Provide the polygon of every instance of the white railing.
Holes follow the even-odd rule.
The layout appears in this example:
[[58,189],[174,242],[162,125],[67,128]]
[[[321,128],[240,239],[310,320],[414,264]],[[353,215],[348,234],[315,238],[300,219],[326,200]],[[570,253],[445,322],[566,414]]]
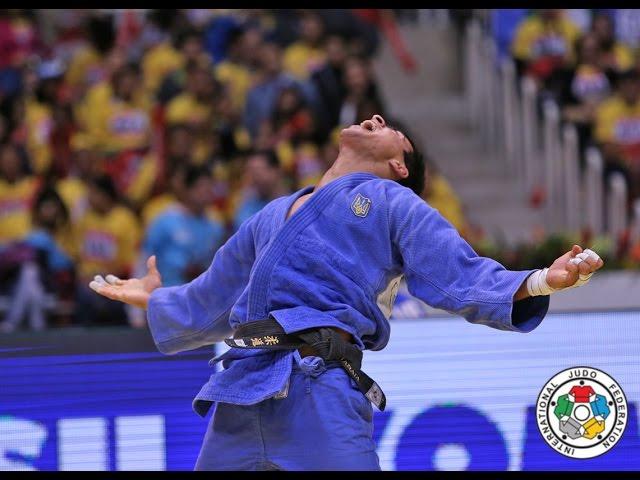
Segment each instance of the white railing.
[[469,108],[469,119],[472,126],[477,127],[481,124],[480,120],[482,97],[481,92],[482,80],[481,82],[482,60],[482,55],[480,49],[482,34],[480,22],[477,20],[471,20],[467,26],[465,38],[465,59],[464,78],[465,89],[467,96],[467,104]]
[[465,36],[464,79],[470,125],[477,130],[485,148],[491,150],[496,154],[489,157],[498,161],[502,156],[503,150],[500,146],[503,138],[503,126],[502,109],[503,101],[501,89],[501,85],[497,80],[497,52],[493,40],[488,36],[483,34],[480,20],[474,19],[468,23]]
[[603,207],[604,203],[603,194],[603,161],[599,150],[594,147],[589,147],[586,153],[586,167],[582,190],[583,205],[585,205],[586,226],[595,235],[600,235],[603,231]]
[[627,216],[627,185],[624,176],[618,172],[614,172],[609,176],[608,183],[609,187],[607,197],[607,233],[614,239],[618,239],[626,228],[628,223]]
[[489,37],[485,37],[484,48],[484,52],[486,60],[485,65],[485,88],[484,97],[486,108],[486,116],[481,120],[486,123],[487,129],[487,143],[490,148],[495,148],[501,141],[503,134],[503,122],[500,116],[500,112],[503,101],[501,97],[501,85],[495,81],[497,65],[496,61],[497,55],[497,51],[494,41]]
[[563,213],[560,208],[561,202],[559,185],[562,180],[562,165],[561,156],[562,148],[560,140],[560,113],[557,105],[553,100],[548,100],[544,102],[543,111],[543,170],[544,188],[546,189],[545,212],[545,218],[549,230],[554,231],[560,226]]
[[533,79],[528,76],[524,76],[521,80],[521,101],[522,151],[523,167],[522,171],[524,192],[530,192],[534,186],[536,181],[539,181],[540,173],[538,166],[540,156],[539,151],[539,141],[538,123],[536,111],[536,105],[537,87]]
[[507,172],[513,175],[517,175],[522,157],[521,148],[519,141],[521,137],[520,132],[520,111],[518,97],[516,89],[516,74],[514,62],[510,59],[505,59],[500,66],[500,80],[499,84],[502,92],[502,133],[504,164]]
[[563,128],[562,143],[563,183],[562,182],[564,205],[564,220],[566,229],[570,231],[578,231],[580,228],[580,198],[579,200],[580,188],[579,155],[578,135],[576,127],[572,124],[566,124]]
[[632,209],[633,218],[630,223],[630,235],[629,239],[632,245],[634,245],[640,242],[640,199],[636,199],[633,204]]
[[493,151],[495,160],[502,159],[502,165],[521,187],[525,198],[536,185],[542,185],[546,191],[544,218],[548,232],[565,230],[574,232],[586,227],[596,235],[604,233],[617,236],[630,225],[630,232],[640,238],[640,201],[636,204],[631,224],[626,210],[627,188],[622,175],[614,175],[608,180],[609,190],[605,203],[603,175],[604,164],[600,151],[594,147],[589,147],[585,153],[586,166],[584,172],[580,172],[580,153],[577,130],[573,124],[562,125],[560,109],[554,100],[546,100],[543,106],[542,118],[537,114],[538,89],[534,80],[526,76],[521,78],[518,93],[515,65],[512,59],[503,60],[498,66],[496,48],[492,37],[484,33],[480,21],[476,19],[468,24],[465,40],[465,84],[470,123],[477,130],[487,149]]

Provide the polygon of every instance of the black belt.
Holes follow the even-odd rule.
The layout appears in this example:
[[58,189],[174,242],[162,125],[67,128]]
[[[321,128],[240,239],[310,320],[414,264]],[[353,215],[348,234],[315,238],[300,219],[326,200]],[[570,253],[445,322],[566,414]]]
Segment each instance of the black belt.
[[318,356],[327,361],[338,360],[344,369],[357,384],[359,389],[380,411],[384,410],[386,403],[386,398],[379,385],[361,370],[361,365],[363,354],[357,346],[343,339],[338,332],[330,328],[317,328],[302,330],[288,334],[283,329],[273,318],[242,324],[235,332],[233,338],[225,339],[225,343],[231,347],[242,348],[252,348],[282,350],[298,349],[306,345],[312,346]]

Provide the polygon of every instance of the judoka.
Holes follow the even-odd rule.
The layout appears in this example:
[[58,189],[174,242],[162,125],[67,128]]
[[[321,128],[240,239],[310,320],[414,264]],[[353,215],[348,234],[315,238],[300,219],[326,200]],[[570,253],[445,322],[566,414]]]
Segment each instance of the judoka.
[[389,319],[400,279],[404,275],[410,293],[428,304],[464,317],[467,321],[506,331],[530,332],[540,324],[548,310],[550,293],[585,284],[603,263],[596,253],[577,245],[545,269],[511,272],[492,259],[480,257],[444,218],[417,195],[424,183],[424,160],[412,141],[397,129],[388,126],[380,115],[342,130],[338,158],[317,184],[273,201],[242,224],[238,231],[218,250],[209,268],[192,282],[179,286],[163,287],[154,256],[147,260],[148,273],[143,278],[124,280],[111,275],[97,276],[90,286],[101,295],[146,309],[151,334],[159,351],[168,355],[224,341],[232,347],[210,363],[222,362],[222,370],[213,374],[193,400],[193,409],[203,417],[213,405],[214,410],[195,467],[199,470],[376,470],[380,469],[373,437],[373,405],[383,410],[386,401],[381,387],[361,370],[362,351],[384,349],[390,337]]

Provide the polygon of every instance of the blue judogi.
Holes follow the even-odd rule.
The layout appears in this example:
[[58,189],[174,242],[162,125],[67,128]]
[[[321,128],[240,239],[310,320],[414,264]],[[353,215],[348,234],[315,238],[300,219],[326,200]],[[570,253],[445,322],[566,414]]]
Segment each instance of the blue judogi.
[[[161,353],[170,354],[218,342],[231,335],[238,325],[272,316],[287,332],[322,326],[338,327],[352,334],[361,349],[381,350],[388,343],[390,328],[388,320],[401,276],[405,276],[410,293],[431,305],[462,316],[468,321],[503,330],[529,332],[538,326],[548,310],[549,296],[533,297],[514,303],[513,295],[532,271],[508,271],[496,261],[478,256],[443,217],[408,188],[368,173],[353,173],[336,179],[319,189],[287,220],[287,213],[297,198],[313,190],[309,186],[289,196],[277,199],[246,221],[217,253],[207,271],[187,285],[157,289],[151,294],[147,314],[153,339]],[[286,400],[297,376],[291,373],[301,367],[293,351],[246,350],[233,348],[212,362],[222,361],[223,370],[212,375],[194,400],[194,410],[204,416],[213,402],[225,410],[230,404],[262,411],[267,403]],[[290,412],[279,436],[298,435],[295,441],[311,450],[319,448],[311,428],[306,437],[294,432],[296,422],[303,421],[307,413]],[[203,446],[202,457],[211,441],[223,434],[215,429],[217,411]],[[221,454],[228,458],[244,451],[239,440]],[[370,444],[353,442],[353,452],[369,451]],[[199,464],[214,468],[226,468],[222,465],[199,460]],[[341,468],[331,459],[325,459],[329,468]],[[315,409],[327,409],[322,402],[314,402]],[[256,457],[255,465],[266,465],[265,459]],[[222,432],[241,434],[241,427]],[[348,377],[345,371],[338,371],[343,383]],[[288,468],[305,468],[307,464],[303,462]],[[349,430],[349,422],[345,421],[339,428]],[[328,418],[335,418],[335,413],[327,411]],[[361,468],[372,468],[368,460]],[[354,432],[363,426],[353,423]],[[367,422],[361,415],[356,422]]]

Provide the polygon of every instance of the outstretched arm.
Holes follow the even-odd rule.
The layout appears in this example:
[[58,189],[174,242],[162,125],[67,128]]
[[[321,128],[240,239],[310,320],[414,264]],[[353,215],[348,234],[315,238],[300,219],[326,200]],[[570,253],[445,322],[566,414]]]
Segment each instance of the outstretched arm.
[[408,189],[390,185],[387,191],[390,233],[395,250],[402,260],[409,292],[432,306],[462,316],[469,322],[483,324],[497,329],[524,332],[529,332],[538,326],[548,311],[550,290],[564,288],[577,284],[580,273],[588,275],[602,266],[602,260],[583,259],[579,256],[586,257],[578,246],[558,259],[548,269],[516,271],[508,270],[501,264],[489,258],[478,256],[472,248],[439,213]]
[[163,353],[170,354],[193,349],[223,340],[232,332],[229,322],[229,316],[233,306],[247,284],[251,268],[255,259],[254,238],[254,230],[258,213],[244,223],[240,228],[217,252],[209,268],[194,280],[184,285],[169,287],[161,287],[161,277],[156,267],[154,255],[147,262],[148,272],[145,277],[138,279],[121,280],[111,275],[107,275],[106,280],[99,276],[89,285],[98,293],[112,299],[147,309],[147,316],[149,327],[158,350]]

